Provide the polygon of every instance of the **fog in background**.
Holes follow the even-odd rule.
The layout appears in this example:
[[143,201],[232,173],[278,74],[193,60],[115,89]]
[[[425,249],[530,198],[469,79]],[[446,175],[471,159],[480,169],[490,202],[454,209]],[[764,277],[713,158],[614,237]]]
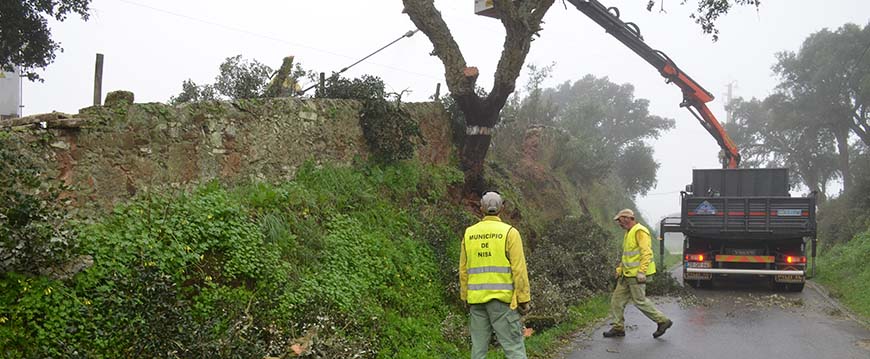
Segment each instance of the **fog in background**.
[[[84,22],[74,16],[62,23],[50,22],[53,37],[65,49],[41,76],[46,81],[23,84],[23,115],[57,111],[74,113],[92,103],[95,53],[104,53],[103,92],[122,89],[135,92],[136,102],[164,102],[181,91],[182,81],[190,79],[199,84],[213,83],[223,59],[239,54],[278,69],[284,56],[292,55],[307,69],[329,73],[343,68],[415,28],[402,9],[401,0],[265,1],[171,0],[93,0],[90,21]],[[648,45],[669,55],[681,69],[718,98],[708,105],[720,120],[725,121],[726,88],[732,83],[734,97],[763,98],[771,93],[778,82],[770,70],[778,51],[797,51],[807,36],[824,28],[835,30],[849,21],[864,26],[870,19],[870,0],[767,0],[759,7],[738,7],[719,20],[720,40],[714,43],[689,16],[693,8],[678,1],[659,1],[651,12],[646,11],[645,1],[604,1],[605,6],[618,6],[623,20],[637,23]],[[577,80],[588,74],[635,86],[635,97],[650,99],[650,113],[676,119],[676,128],[652,143],[660,166],[657,186],[637,203],[647,221],[657,222],[660,217],[679,211],[679,191],[690,182],[692,168],[718,168],[718,145],[689,112],[678,107],[682,96],[677,86],[666,84],[657,71],[573,7],[557,0],[546,16],[541,37],[534,41],[526,63],[542,66],[556,62],[553,76],[544,86]],[[389,91],[410,90],[403,101],[426,101],[441,81],[444,93],[443,66],[437,58],[429,55],[433,47],[422,33],[401,41],[343,74],[350,78],[366,74],[382,77]],[[464,54],[468,65],[480,68],[479,85],[489,89],[502,46],[504,31],[498,20],[473,14],[473,0],[444,0],[436,2]],[[520,77],[516,88],[522,88],[526,78]]]

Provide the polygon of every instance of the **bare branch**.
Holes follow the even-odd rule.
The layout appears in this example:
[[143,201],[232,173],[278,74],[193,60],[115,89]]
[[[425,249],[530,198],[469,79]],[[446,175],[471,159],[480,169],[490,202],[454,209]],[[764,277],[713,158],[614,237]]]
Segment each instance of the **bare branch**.
[[433,54],[441,60],[445,67],[445,77],[448,88],[455,96],[474,95],[475,82],[462,75],[467,66],[463,55],[441,15],[434,5],[433,0],[403,0],[404,11],[415,25],[420,30],[429,38],[434,47]]

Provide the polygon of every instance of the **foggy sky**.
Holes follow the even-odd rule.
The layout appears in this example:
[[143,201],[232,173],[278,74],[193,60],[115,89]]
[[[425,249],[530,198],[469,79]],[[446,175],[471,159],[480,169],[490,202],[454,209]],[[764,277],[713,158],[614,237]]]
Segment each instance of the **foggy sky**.
[[[278,69],[284,56],[293,55],[307,69],[327,72],[338,71],[415,27],[402,11],[401,0],[265,1],[185,0],[93,0],[90,21],[84,22],[73,16],[62,23],[50,22],[54,39],[65,49],[42,75],[45,83],[24,83],[23,115],[57,111],[72,113],[91,104],[95,53],[105,54],[103,93],[120,89],[134,91],[137,102],[164,102],[181,91],[182,80],[190,79],[199,84],[212,83],[224,58],[240,54]],[[806,36],[827,27],[833,31],[849,21],[863,26],[870,21],[870,0],[766,0],[759,9],[741,6],[719,20],[720,40],[714,43],[688,16],[692,9],[675,0],[664,2],[665,12],[644,10],[646,1],[604,1],[604,5],[620,7],[623,20],[637,22],[647,43],[669,55],[681,69],[718,98],[708,105],[722,122],[725,118],[724,106],[727,83],[735,83],[734,97],[767,97],[778,83],[771,70],[777,51],[797,51]],[[682,95],[676,86],[664,83],[658,72],[574,8],[557,0],[544,20],[542,35],[534,41],[527,62],[543,66],[555,61],[555,71],[546,86],[579,79],[588,74],[635,86],[635,97],[649,99],[651,114],[676,119],[676,128],[652,143],[659,163],[658,185],[647,197],[638,199],[639,208],[649,222],[679,210],[679,191],[691,180],[691,168],[717,168],[718,145],[687,111],[678,107]],[[428,55],[433,48],[422,32],[409,39],[405,39],[344,74],[349,77],[371,74],[383,78],[389,91],[411,90],[404,101],[424,101],[434,93],[436,83],[443,82],[443,66],[437,58]],[[473,15],[473,0],[442,0],[436,2],[465,56],[467,63],[480,69],[479,85],[490,88],[505,34],[499,20]],[[516,87],[521,88],[526,78],[521,76]]]

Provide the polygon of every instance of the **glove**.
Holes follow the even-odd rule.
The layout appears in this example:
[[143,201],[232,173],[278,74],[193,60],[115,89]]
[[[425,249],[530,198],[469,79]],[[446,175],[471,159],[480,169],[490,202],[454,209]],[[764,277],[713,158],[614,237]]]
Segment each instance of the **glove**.
[[619,266],[616,270],[616,274],[615,278],[617,278],[618,279],[622,274],[621,266],[620,268]]
[[520,315],[524,316],[528,314],[531,310],[531,306],[530,302],[526,302],[522,303],[518,303],[518,307],[517,309]]
[[640,284],[644,284],[646,281],[646,277],[645,273],[639,272],[636,277],[637,283]]

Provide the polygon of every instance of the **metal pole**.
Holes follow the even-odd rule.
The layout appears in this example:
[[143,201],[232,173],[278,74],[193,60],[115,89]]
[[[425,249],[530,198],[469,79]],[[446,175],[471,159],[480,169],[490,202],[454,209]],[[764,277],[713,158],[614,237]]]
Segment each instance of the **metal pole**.
[[19,90],[18,107],[18,111],[17,116],[19,117],[23,117],[23,107],[24,109],[23,100],[23,76],[25,76],[21,73],[21,69],[19,66],[17,72],[18,73],[19,81]]
[[102,90],[103,62],[104,58],[103,54],[97,53],[96,55],[95,72],[94,83],[93,106],[100,106],[102,103],[101,96]]
[[805,275],[806,271],[794,270],[770,270],[748,269],[723,269],[719,268],[715,269],[709,268],[687,268],[686,273],[700,273],[723,274],[743,274],[766,275]]

